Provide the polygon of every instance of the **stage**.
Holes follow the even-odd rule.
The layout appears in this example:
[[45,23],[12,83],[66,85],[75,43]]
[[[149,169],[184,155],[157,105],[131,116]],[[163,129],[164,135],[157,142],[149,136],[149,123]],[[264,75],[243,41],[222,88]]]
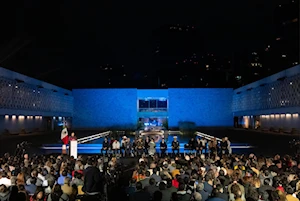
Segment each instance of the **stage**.
[[[78,144],[78,154],[100,154],[101,152],[103,140],[105,138],[100,138],[88,142],[86,143]],[[244,143],[231,143],[232,151],[234,153],[250,153],[252,152],[254,147],[248,144]],[[44,144],[41,148],[44,154],[59,153],[63,152],[62,151],[62,144]],[[184,149],[184,145],[188,143],[189,139],[190,138],[184,137],[181,135],[176,135],[177,139],[180,143],[180,153],[189,153],[187,152],[189,151]],[[173,140],[173,136],[169,135],[166,141],[168,147],[167,151],[168,153],[172,153],[171,144]],[[157,153],[160,153],[160,141],[156,143],[156,149]],[[130,138],[131,142],[134,140],[134,136],[126,136]]]

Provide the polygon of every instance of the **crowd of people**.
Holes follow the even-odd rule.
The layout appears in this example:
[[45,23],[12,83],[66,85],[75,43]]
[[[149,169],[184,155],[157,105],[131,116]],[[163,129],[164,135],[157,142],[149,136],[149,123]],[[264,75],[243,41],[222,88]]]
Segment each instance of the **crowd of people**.
[[287,155],[283,156],[277,155],[271,158],[268,158],[251,154],[249,156],[224,153],[221,157],[216,154],[203,154],[196,156],[194,154],[174,157],[145,157],[141,158],[133,173],[129,186],[126,191],[130,201],[135,201],[139,200],[148,201],[214,201],[299,201],[300,195],[300,167],[299,158],[294,158]]
[[120,170],[115,157],[107,158],[98,156],[80,156],[76,159],[67,155],[59,155],[56,157],[52,155],[46,156],[42,155],[33,157],[30,157],[26,154],[22,157],[6,154],[0,158],[0,201],[65,201],[86,200],[90,201],[97,200],[106,200],[107,192],[107,186],[113,183],[116,183],[115,176]]
[[[298,159],[287,155],[283,156],[276,155],[271,158],[264,157],[251,154],[247,156],[243,155],[231,154],[230,143],[226,137],[220,143],[216,143],[215,138],[208,142],[203,139],[191,139],[185,148],[196,151],[192,153],[178,154],[175,149],[178,142],[175,137],[172,143],[172,153],[160,154],[153,152],[150,145],[145,151],[145,143],[140,137],[136,143],[134,151],[137,157],[133,158],[136,162],[133,169],[129,174],[129,179],[119,187],[120,192],[112,192],[120,196],[118,200],[141,201],[271,201],[299,201],[300,192],[300,163]],[[107,192],[110,185],[121,185],[117,176],[125,173],[122,169],[120,151],[115,154],[107,155],[105,153],[91,156],[80,156],[76,159],[69,155],[47,156],[43,155],[30,157],[26,154],[21,157],[7,154],[0,158],[0,201],[73,201],[80,200],[84,201],[109,200]],[[113,144],[116,140],[105,139],[103,143]],[[203,141],[208,145],[199,146],[199,141]],[[149,138],[145,141],[151,143],[151,139]],[[124,145],[121,141],[120,147]]]

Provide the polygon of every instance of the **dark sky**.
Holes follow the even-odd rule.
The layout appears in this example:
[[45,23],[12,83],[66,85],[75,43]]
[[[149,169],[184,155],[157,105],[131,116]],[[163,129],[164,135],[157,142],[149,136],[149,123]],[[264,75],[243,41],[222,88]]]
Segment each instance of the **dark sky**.
[[[273,19],[274,8],[278,2],[273,0],[214,1],[165,1],[149,2],[141,1],[137,2],[131,1],[54,1],[24,0],[24,2],[7,1],[1,8],[5,8],[0,12],[1,21],[0,42],[0,66],[20,72],[61,86],[70,87],[75,86],[76,78],[83,75],[90,76],[86,79],[97,79],[97,68],[101,65],[107,64],[118,65],[125,65],[126,69],[151,68],[151,61],[153,50],[153,32],[160,27],[173,24],[189,24],[195,26],[199,33],[199,38],[203,39],[202,51],[209,51],[216,52],[220,55],[239,51],[246,48],[253,49],[263,46],[274,30]],[[68,75],[68,79],[62,79],[62,74]]]

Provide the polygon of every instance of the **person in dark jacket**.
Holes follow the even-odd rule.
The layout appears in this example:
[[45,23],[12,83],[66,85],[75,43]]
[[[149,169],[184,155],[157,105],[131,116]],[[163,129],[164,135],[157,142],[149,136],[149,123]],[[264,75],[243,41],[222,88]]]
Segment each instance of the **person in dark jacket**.
[[107,138],[105,136],[102,146],[101,153],[102,155],[104,150],[105,152],[106,155],[110,147],[110,143],[109,143]]
[[82,189],[83,191],[84,192],[91,197],[90,200],[98,199],[96,197],[103,193],[104,189],[104,178],[101,173],[99,169],[99,168],[96,167],[96,160],[92,158],[88,159],[88,166],[84,171],[84,184]]
[[196,191],[200,193],[202,198],[202,201],[206,201],[209,197],[209,193],[204,190],[204,184],[203,183],[199,183],[196,187]]
[[229,195],[226,193],[224,193],[224,189],[222,185],[223,184],[217,184],[215,189],[213,191],[213,195],[216,195],[214,196],[222,199],[226,201],[230,200],[229,199]]
[[230,179],[228,175],[226,174],[224,169],[221,169],[219,172],[219,177],[218,178],[223,186],[228,186],[230,183]]
[[228,142],[224,139],[226,138],[222,138],[222,141],[220,142],[221,154],[221,155],[228,154],[229,154],[228,146]]
[[160,143],[160,148],[162,157],[166,157],[165,156],[167,149],[167,143],[166,143],[164,138],[162,138],[162,141]]
[[192,152],[193,151],[196,149],[196,142],[194,138],[192,138],[190,139],[188,145],[189,143],[189,148]]
[[129,198],[130,201],[150,201],[151,199],[151,197],[149,193],[145,191],[143,191],[143,187],[141,182],[137,182],[136,185],[136,192],[132,193]]
[[184,183],[180,183],[179,186],[177,193],[178,199],[180,201],[189,201],[191,199],[191,195],[187,193],[187,191],[185,189],[185,185]]
[[179,154],[179,150],[180,146],[179,142],[177,140],[177,136],[174,136],[174,140],[172,142],[172,151],[174,156],[176,151],[178,155]]

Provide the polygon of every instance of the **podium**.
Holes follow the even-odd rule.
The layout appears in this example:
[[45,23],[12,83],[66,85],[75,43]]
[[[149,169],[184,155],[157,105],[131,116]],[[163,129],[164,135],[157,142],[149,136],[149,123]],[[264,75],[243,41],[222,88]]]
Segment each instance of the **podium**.
[[69,150],[70,156],[73,156],[75,160],[76,159],[77,159],[78,152],[77,154],[78,151],[77,147],[78,145],[77,140],[74,140],[70,141],[70,147],[69,145],[70,152]]

